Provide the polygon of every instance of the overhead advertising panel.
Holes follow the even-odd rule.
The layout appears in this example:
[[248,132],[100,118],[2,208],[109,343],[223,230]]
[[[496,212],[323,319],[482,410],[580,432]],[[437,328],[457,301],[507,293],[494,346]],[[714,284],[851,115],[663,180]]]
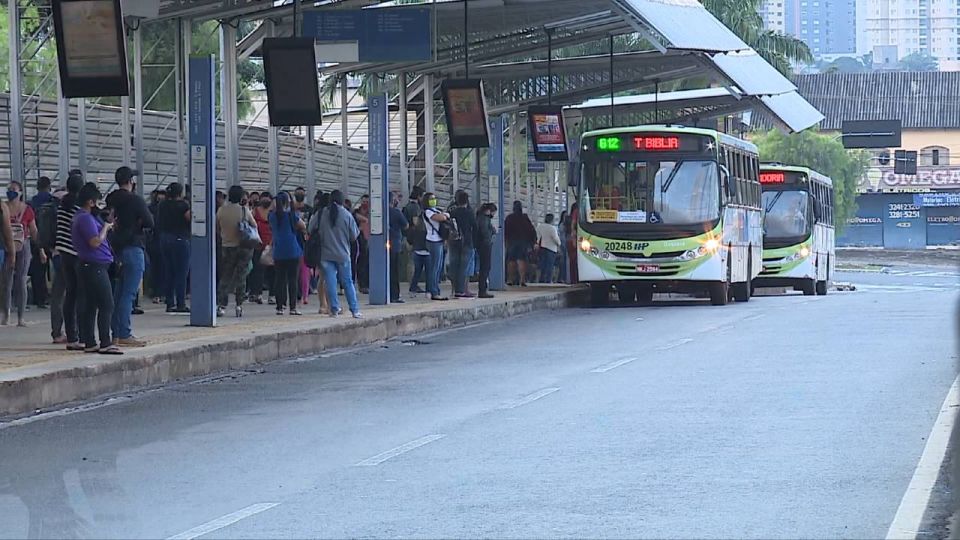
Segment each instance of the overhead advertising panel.
[[314,38],[321,45],[338,42],[357,42],[357,58],[349,60],[363,62],[416,62],[432,60],[432,28],[431,10],[422,8],[382,8],[378,9],[309,11],[303,14],[303,35]]
[[528,108],[528,127],[535,156],[537,161],[568,161],[567,141],[561,106],[538,106]]
[[129,96],[129,87],[122,17],[119,0],[54,0],[52,5],[62,92],[65,98],[86,97]]
[[317,68],[313,40],[308,38],[268,38],[263,41],[263,51],[265,82],[267,92],[270,126],[309,126],[320,125],[322,114],[319,93]]
[[445,115],[451,148],[484,148],[489,147],[489,141],[485,105],[481,80],[477,79],[450,79],[442,81],[441,90],[445,111]]

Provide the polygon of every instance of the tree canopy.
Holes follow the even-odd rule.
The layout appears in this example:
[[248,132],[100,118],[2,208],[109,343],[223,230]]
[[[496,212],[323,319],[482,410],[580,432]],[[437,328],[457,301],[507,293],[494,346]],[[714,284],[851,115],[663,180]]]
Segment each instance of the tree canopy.
[[844,227],[848,219],[854,215],[856,208],[856,187],[866,171],[870,158],[862,151],[853,151],[845,149],[840,141],[833,136],[812,129],[792,135],[785,135],[777,130],[757,134],[752,137],[754,143],[758,146],[762,161],[774,161],[789,165],[805,166],[830,177],[833,182],[835,197],[835,225],[839,231]]
[[779,71],[785,75],[791,75],[793,63],[809,64],[813,63],[813,56],[806,43],[795,37],[764,29],[763,21],[759,13],[762,0],[702,0],[703,6],[742,40]]
[[937,71],[939,68],[938,60],[928,54],[920,52],[915,52],[906,56],[899,61],[900,68],[906,71]]

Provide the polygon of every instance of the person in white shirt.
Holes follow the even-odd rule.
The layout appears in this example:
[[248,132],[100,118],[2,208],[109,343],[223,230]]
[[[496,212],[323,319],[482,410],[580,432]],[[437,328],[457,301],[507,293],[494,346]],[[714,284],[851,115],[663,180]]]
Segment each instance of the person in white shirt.
[[556,258],[559,251],[561,243],[556,226],[553,224],[554,218],[554,214],[547,214],[543,223],[538,224],[536,229],[538,238],[539,258],[539,283],[553,283],[554,270]]

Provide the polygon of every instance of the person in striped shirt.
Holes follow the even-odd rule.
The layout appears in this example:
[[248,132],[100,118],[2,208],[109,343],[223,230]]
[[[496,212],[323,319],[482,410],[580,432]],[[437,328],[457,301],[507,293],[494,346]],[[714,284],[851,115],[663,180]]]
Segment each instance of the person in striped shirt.
[[53,344],[66,344],[67,350],[82,351],[84,347],[80,342],[77,317],[78,307],[78,285],[77,252],[73,244],[71,229],[74,216],[80,210],[77,199],[84,182],[80,172],[71,172],[66,183],[67,192],[62,197],[57,212],[57,223],[54,266],[55,272],[51,301],[51,323]]

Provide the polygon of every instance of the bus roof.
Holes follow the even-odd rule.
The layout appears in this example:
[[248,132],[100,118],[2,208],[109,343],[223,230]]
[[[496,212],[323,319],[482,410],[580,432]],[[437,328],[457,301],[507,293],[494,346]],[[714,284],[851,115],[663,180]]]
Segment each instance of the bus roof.
[[733,146],[752,153],[758,153],[757,147],[753,144],[749,142],[715,130],[704,128],[688,127],[680,125],[671,125],[655,124],[653,125],[644,125],[599,129],[586,132],[581,136],[581,140],[587,137],[624,134],[627,134],[639,131],[694,134],[712,137],[719,142],[728,145]]
[[772,171],[795,172],[806,174],[809,177],[822,183],[832,187],[832,179],[829,177],[807,167],[802,166],[786,165],[778,163],[761,163],[759,167],[761,171]]

